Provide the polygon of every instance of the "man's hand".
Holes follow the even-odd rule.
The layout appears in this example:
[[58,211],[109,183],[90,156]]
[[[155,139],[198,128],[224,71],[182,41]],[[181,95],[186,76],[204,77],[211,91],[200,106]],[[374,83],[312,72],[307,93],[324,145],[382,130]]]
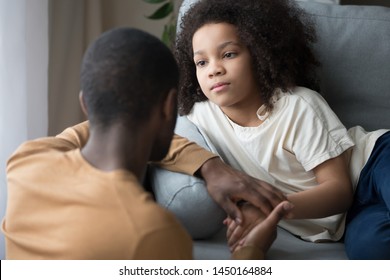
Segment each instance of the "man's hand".
[[284,194],[269,184],[265,182],[252,177],[240,171],[236,170],[222,162],[220,158],[212,158],[204,163],[200,169],[199,172],[206,182],[208,191],[213,198],[237,224],[241,224],[243,217],[241,212],[237,205],[236,206],[237,201],[244,200],[249,202],[260,209],[267,216],[278,204],[286,199]]
[[243,247],[248,246],[252,246],[256,247],[265,255],[276,238],[277,234],[277,225],[281,219],[282,219],[292,210],[293,206],[290,202],[284,201],[275,207],[273,211],[263,220],[263,217],[259,219],[257,224],[240,240],[234,248],[233,251],[236,251]]

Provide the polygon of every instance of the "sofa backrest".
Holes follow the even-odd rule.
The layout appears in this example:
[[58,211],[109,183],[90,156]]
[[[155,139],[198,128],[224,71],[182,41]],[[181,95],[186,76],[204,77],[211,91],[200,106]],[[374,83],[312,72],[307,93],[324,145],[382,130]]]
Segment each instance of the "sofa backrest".
[[343,6],[301,2],[301,7],[311,14],[316,23],[318,41],[314,47],[316,53],[323,66],[318,70],[321,81],[321,92],[332,108],[347,127],[360,125],[369,130],[380,128],[390,128],[390,8],[371,6]]
[[[367,130],[372,130],[380,128],[390,128],[390,8],[375,6],[351,6],[335,5],[307,2],[299,2],[300,6],[311,15],[316,24],[318,41],[314,46],[314,50],[322,65],[318,72],[321,83],[321,93],[342,121],[346,127],[361,125]],[[184,0],[179,13],[179,26],[180,18],[196,0]]]

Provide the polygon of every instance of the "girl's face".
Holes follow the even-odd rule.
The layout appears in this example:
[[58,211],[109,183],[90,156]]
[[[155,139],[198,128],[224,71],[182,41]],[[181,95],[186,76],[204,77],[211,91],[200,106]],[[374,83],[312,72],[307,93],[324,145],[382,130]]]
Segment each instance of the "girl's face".
[[256,81],[252,69],[251,56],[247,47],[241,43],[234,26],[227,23],[211,23],[203,26],[196,31],[193,37],[192,43],[197,77],[199,84],[203,92],[210,101],[218,105],[224,111],[234,109],[246,109],[249,107],[255,107],[259,108],[262,104]]

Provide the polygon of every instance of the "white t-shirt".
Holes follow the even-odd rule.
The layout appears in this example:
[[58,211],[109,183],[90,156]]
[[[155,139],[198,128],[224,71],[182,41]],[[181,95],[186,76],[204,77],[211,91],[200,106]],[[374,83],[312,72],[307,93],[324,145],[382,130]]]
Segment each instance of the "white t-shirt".
[[[274,108],[271,113],[264,113],[263,105],[258,111],[258,116],[263,122],[259,127],[243,127],[236,124],[227,117],[218,106],[208,101],[196,103],[188,117],[199,128],[202,133],[215,147],[214,151],[221,156],[223,160],[232,166],[252,176],[268,182],[287,194],[303,191],[318,186],[312,169],[327,160],[336,157],[355,145],[352,136],[356,136],[356,132],[362,136],[363,130],[355,128],[350,135],[344,126],[326,102],[318,93],[302,87],[297,87],[288,92],[277,91],[273,98]],[[281,226],[306,240],[314,241],[325,240],[340,240],[344,230],[344,213],[320,219],[290,220],[281,222]],[[352,158],[360,158],[359,163],[352,166],[358,170],[351,173],[358,176],[362,167],[365,163],[376,140],[381,134],[377,133],[364,138],[372,145],[366,145],[367,141],[358,142],[365,145],[364,154],[360,148],[358,156],[353,153]],[[362,159],[361,154],[365,155]]]

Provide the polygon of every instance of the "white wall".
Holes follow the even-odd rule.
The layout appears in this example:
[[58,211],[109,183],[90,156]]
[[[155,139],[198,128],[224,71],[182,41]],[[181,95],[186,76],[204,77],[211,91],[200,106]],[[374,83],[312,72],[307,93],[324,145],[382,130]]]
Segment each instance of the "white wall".
[[[46,135],[48,123],[47,94],[48,80],[47,76],[48,58],[48,0],[0,0],[0,129],[0,217],[4,217],[6,204],[6,185],[5,172],[6,160],[15,149],[25,140]],[[4,236],[0,233],[0,259],[4,259]]]

